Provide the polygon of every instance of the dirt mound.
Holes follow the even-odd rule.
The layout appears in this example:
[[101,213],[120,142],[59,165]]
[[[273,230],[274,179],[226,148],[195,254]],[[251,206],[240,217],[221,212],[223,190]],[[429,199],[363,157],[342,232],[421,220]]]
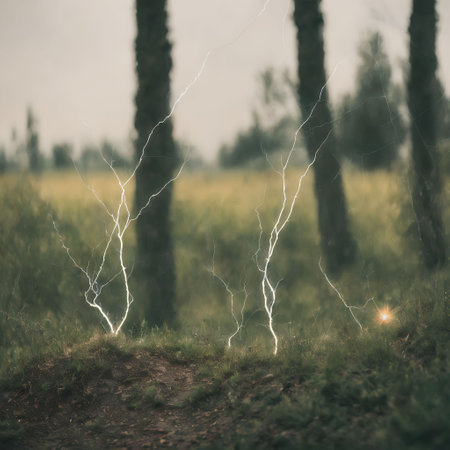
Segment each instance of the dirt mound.
[[0,390],[0,447],[9,448],[19,447],[32,448],[52,447],[98,448],[122,447],[131,448],[175,446],[181,448],[214,441],[226,432],[228,424],[219,401],[216,407],[199,408],[194,404],[203,392],[211,392],[211,384],[208,380],[196,381],[196,368],[192,363],[180,362],[142,350],[130,353],[111,348],[96,350],[81,358],[69,355],[34,363],[26,368],[22,375]]

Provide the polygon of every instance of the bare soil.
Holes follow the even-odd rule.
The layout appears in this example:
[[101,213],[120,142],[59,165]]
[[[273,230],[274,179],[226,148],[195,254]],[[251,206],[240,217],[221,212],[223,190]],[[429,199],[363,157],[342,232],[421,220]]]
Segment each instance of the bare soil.
[[215,396],[215,401],[207,407],[195,406],[196,392],[211,392],[211,383],[207,380],[196,381],[196,367],[192,364],[174,361],[140,350],[131,354],[111,354],[106,360],[104,355],[94,355],[88,360],[77,361],[68,356],[33,364],[12,384],[1,389],[0,396],[0,448],[157,448],[166,447],[189,448],[212,444],[225,436],[231,425],[229,417],[226,413],[227,401],[219,395]]

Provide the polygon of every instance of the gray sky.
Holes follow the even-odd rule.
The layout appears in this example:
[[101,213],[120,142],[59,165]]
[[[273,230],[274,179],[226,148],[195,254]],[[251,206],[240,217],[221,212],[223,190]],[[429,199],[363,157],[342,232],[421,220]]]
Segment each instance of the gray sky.
[[[135,80],[133,46],[135,33],[134,0],[0,0],[0,59],[2,63],[0,89],[0,142],[8,147],[13,126],[23,136],[26,106],[31,104],[38,118],[42,147],[48,151],[54,142],[65,140],[74,142],[77,146],[106,137],[117,142],[125,142],[133,128]],[[172,93],[174,100],[196,75],[208,51],[214,50],[201,77],[179,105],[174,118],[176,136],[191,143],[208,159],[212,159],[221,143],[248,124],[255,97],[255,75],[267,66],[288,67],[295,73],[296,56],[294,28],[292,24],[292,0],[272,0],[263,14],[257,16],[266,0],[169,0],[171,39],[174,45],[172,83]],[[323,0],[322,7],[325,14],[326,61],[329,74],[335,70],[330,86],[331,97],[336,100],[343,92],[352,88],[357,57],[357,46],[363,31],[377,29],[383,33],[393,65],[407,56],[408,43],[407,30],[411,0]],[[444,44],[450,42],[450,0],[440,0],[437,5],[440,15],[438,45],[441,77],[447,89],[450,84],[450,54],[444,51]]]

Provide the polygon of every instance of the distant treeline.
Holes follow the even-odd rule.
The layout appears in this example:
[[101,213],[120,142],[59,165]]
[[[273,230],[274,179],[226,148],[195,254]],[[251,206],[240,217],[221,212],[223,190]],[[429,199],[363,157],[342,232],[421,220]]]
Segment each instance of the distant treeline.
[[[402,153],[401,149],[408,135],[409,121],[407,110],[406,80],[408,76],[406,62],[402,68],[405,81],[401,84],[395,84],[392,80],[392,67],[384,48],[384,39],[379,31],[374,31],[361,40],[358,48],[359,60],[353,92],[349,92],[343,95],[335,107],[335,130],[338,141],[338,154],[353,165],[365,170],[390,169],[399,159]],[[296,84],[294,76],[287,71],[278,71],[270,67],[260,73],[257,80],[257,105],[252,112],[252,122],[248,128],[239,131],[231,141],[222,145],[219,154],[219,165],[225,168],[265,165],[267,156],[289,150],[292,144],[296,130],[302,122],[297,104]],[[439,123],[438,129],[441,145],[448,146],[450,137],[450,99],[446,96],[443,85],[438,82],[435,93]],[[450,159],[444,156],[444,171],[450,170]]]
[[132,163],[132,151],[128,155],[116,145],[106,139],[96,144],[89,144],[82,147],[79,155],[75,157],[74,146],[69,142],[58,142],[53,145],[49,154],[41,148],[37,125],[37,119],[32,109],[28,108],[26,115],[26,122],[25,137],[20,137],[16,130],[12,130],[11,141],[7,152],[6,147],[0,144],[0,173],[23,171],[38,172],[48,169],[64,170],[74,168],[74,165],[84,170],[102,170],[107,169],[109,164],[118,169],[130,167]]
[[[134,163],[134,154],[133,143],[130,139],[130,145],[120,146],[107,139],[94,143],[90,143],[82,146],[79,152],[75,152],[75,146],[70,141],[63,141],[53,144],[49,152],[43,150],[41,146],[37,126],[37,117],[30,106],[26,113],[26,125],[24,137],[20,137],[16,129],[12,130],[10,143],[7,147],[0,143],[0,173],[29,171],[35,174],[44,170],[66,170],[76,168],[85,171],[98,171],[109,170],[109,164],[115,169],[124,169],[131,168]],[[185,142],[176,140],[175,145],[179,164],[185,159],[185,169],[194,170],[204,167],[205,163],[193,146]]]

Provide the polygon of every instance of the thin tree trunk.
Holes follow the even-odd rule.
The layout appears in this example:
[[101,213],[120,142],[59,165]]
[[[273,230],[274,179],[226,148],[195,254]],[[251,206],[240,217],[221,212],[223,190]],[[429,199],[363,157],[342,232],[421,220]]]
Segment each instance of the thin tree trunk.
[[418,224],[425,266],[432,269],[443,266],[446,258],[445,251],[444,235],[440,201],[441,189],[437,144],[437,117],[436,100],[437,80],[436,76],[437,60],[435,48],[437,14],[436,16],[435,0],[413,0],[413,4],[409,27],[410,41],[410,76],[408,85],[409,103],[409,108],[411,119],[412,156],[415,173],[415,183],[413,195],[413,205]]
[[[340,164],[336,155],[336,139],[334,134],[330,110],[328,104],[324,63],[324,49],[322,31],[324,22],[319,8],[320,0],[295,0],[294,20],[297,27],[299,91],[299,97],[302,116],[307,118],[315,106],[313,114],[303,129],[310,160],[314,157],[318,148],[323,145],[321,149],[317,154],[317,159],[314,166],[315,172],[315,192],[317,200],[319,228],[322,250],[326,258],[328,271],[336,274],[353,261],[356,253],[356,245],[350,233],[345,194],[343,189]],[[317,102],[322,91],[321,100]]]
[[[138,87],[135,99],[136,104],[135,127],[137,131],[136,156],[138,161],[151,129],[168,114],[170,97],[171,45],[168,39],[166,0],[136,0],[137,35],[135,44]],[[170,186],[157,197],[153,199],[149,207],[145,209],[136,224],[137,244],[136,270],[139,283],[137,294],[142,304],[146,321],[151,325],[160,325],[171,322],[174,318],[175,276],[173,249],[170,221],[170,206],[172,193]],[[137,211],[146,203],[148,198],[162,187],[173,175],[176,159],[171,122],[167,121],[156,129],[145,151],[145,155],[136,175],[136,185],[135,206]]]

